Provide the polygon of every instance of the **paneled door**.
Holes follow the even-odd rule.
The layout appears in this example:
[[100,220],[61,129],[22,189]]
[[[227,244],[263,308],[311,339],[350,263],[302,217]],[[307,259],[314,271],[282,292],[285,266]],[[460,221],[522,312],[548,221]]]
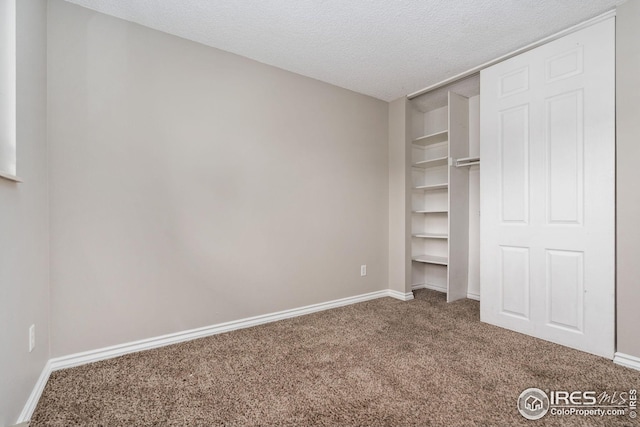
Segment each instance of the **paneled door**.
[[481,321],[493,324],[605,357],[614,358],[615,223],[615,20],[611,18],[483,70],[481,79]]

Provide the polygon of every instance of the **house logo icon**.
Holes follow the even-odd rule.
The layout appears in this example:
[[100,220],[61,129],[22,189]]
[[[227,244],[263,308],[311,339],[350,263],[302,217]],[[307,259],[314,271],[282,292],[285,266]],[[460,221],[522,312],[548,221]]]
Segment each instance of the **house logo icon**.
[[536,411],[540,409],[543,405],[543,401],[538,398],[532,395],[530,395],[525,401],[525,408],[531,411]]
[[523,391],[518,398],[518,409],[522,416],[530,420],[536,420],[541,418],[549,411],[549,398],[545,392],[537,388],[530,388]]

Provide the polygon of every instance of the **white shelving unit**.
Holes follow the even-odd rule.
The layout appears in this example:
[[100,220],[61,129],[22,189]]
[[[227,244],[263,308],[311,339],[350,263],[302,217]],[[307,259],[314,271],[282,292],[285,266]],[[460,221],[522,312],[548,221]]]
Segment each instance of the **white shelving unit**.
[[413,210],[412,213],[421,214],[431,214],[446,213],[449,211],[447,210]]
[[423,147],[448,141],[448,130],[442,130],[444,131],[439,131],[423,136],[417,138],[413,140],[413,144],[417,146],[421,146]]
[[416,233],[411,236],[419,238],[440,239],[448,239],[448,235],[446,234],[426,233]]
[[468,269],[469,185],[468,168],[457,168],[453,159],[465,159],[469,157],[469,112],[468,99],[449,91],[446,105],[426,111],[414,110],[411,120],[414,134],[411,161],[412,188],[410,197],[412,202],[411,227],[411,266],[412,288],[428,288],[447,292],[447,302],[467,297]]
[[413,167],[423,168],[427,168],[445,165],[448,163],[448,158],[449,157],[445,156],[443,157],[432,159],[419,161],[417,162],[412,164]]
[[428,255],[420,255],[412,258],[412,261],[428,264],[441,265],[447,266],[448,264],[448,259],[447,257],[443,257]]
[[447,189],[448,187],[448,183],[442,183],[440,184],[429,184],[416,187],[414,187],[414,190],[421,191],[428,191],[442,189]]

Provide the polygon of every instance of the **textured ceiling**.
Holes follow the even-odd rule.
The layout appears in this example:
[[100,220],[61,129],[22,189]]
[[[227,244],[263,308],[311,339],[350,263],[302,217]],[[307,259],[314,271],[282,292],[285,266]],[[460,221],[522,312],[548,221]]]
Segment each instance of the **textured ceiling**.
[[380,99],[389,101],[433,84],[611,9],[625,0],[316,0],[66,0],[92,9],[253,59]]

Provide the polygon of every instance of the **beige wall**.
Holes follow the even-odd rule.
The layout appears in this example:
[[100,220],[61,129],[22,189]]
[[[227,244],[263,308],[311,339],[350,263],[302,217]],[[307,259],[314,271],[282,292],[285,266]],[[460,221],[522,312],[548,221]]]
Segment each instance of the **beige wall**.
[[[48,230],[46,115],[46,4],[45,0],[18,0],[17,5],[16,32],[17,60],[17,151],[18,173],[25,182],[18,184],[0,179],[0,425],[14,425],[49,356]],[[31,324],[36,324],[36,346],[32,353],[28,353],[28,329]]]
[[[51,182],[51,215],[52,357],[361,294],[387,288],[387,103],[63,2],[55,0],[49,2],[49,131]],[[360,278],[360,264],[368,265],[368,275]]]
[[640,193],[638,189],[639,174],[637,161],[640,157],[640,86],[638,82],[640,66],[640,1],[631,0],[617,8],[616,29],[616,88],[617,166],[617,351],[640,358],[640,333],[637,328],[640,323],[640,265],[639,261],[640,247],[640,229],[637,222],[640,217]]
[[389,103],[389,131],[388,144],[389,166],[389,199],[388,203],[389,217],[389,245],[388,249],[389,269],[388,284],[390,289],[404,293],[411,292],[411,250],[409,237],[411,224],[411,201],[407,196],[410,183],[410,171],[408,167],[411,155],[409,137],[409,122],[407,116],[409,111],[407,98],[403,97]]

